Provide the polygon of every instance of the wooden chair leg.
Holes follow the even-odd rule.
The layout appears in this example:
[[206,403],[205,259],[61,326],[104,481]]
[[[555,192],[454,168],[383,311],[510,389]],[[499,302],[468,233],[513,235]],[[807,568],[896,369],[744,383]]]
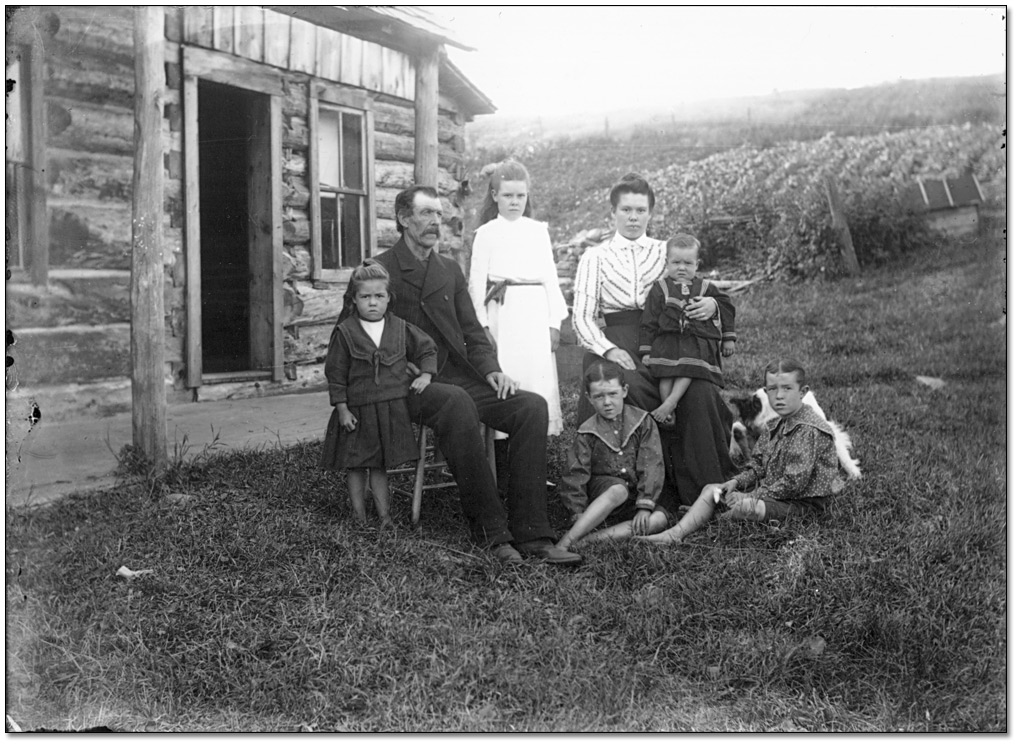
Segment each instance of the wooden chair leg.
[[419,523],[426,465],[426,460],[427,428],[424,426],[420,426],[419,435],[419,458],[415,473],[415,477],[412,498],[412,522],[413,526]]

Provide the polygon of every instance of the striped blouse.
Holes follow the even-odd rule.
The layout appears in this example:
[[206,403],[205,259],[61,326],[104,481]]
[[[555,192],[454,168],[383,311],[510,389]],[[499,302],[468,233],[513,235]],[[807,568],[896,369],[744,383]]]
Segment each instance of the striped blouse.
[[631,310],[642,310],[650,288],[663,275],[666,258],[666,241],[652,239],[645,235],[633,242],[616,233],[610,240],[590,249],[580,258],[575,281],[573,308],[573,326],[582,347],[601,356],[616,346],[603,335],[600,318],[603,314]]

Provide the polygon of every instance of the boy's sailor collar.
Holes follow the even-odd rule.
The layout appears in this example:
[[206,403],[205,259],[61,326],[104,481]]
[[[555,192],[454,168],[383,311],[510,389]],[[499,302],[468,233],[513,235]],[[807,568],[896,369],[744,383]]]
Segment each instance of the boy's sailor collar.
[[812,408],[807,404],[803,403],[802,407],[788,418],[778,417],[767,426],[772,437],[776,436],[778,429],[786,436],[792,432],[798,425],[807,425],[817,429],[833,438],[834,434],[828,423]]
[[619,453],[647,416],[647,412],[631,405],[625,404],[622,413],[622,426],[620,433],[616,432],[611,422],[603,418],[596,413],[579,426],[577,433],[581,434],[585,433],[594,435],[615,451]]

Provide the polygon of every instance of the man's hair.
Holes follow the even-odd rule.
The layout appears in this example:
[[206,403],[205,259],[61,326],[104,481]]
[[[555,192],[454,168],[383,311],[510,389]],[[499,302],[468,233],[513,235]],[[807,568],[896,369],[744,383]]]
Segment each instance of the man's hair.
[[395,217],[399,234],[403,236],[404,232],[404,227],[401,223],[401,217],[410,215],[413,211],[414,201],[416,194],[422,193],[431,198],[437,198],[438,194],[437,190],[431,187],[424,185],[414,185],[399,193],[395,199]]
[[701,245],[697,238],[692,235],[684,233],[674,234],[667,242],[665,248],[667,255],[673,249],[688,250],[695,249],[697,252],[697,257],[701,255]]
[[764,370],[764,385],[767,373],[776,375],[796,372],[797,376],[796,378],[800,387],[805,385],[807,380],[806,372],[804,366],[798,361],[792,358],[784,358],[782,357],[767,364]]
[[646,195],[648,199],[650,212],[655,207],[655,195],[653,190],[645,179],[640,175],[636,173],[628,173],[621,178],[612,188],[610,194],[610,201],[613,209],[616,209],[621,195],[624,194],[633,194]]
[[587,396],[590,391],[590,385],[595,382],[609,382],[616,380],[623,386],[626,384],[624,371],[621,366],[613,362],[606,360],[598,360],[589,366],[584,373],[583,382]]

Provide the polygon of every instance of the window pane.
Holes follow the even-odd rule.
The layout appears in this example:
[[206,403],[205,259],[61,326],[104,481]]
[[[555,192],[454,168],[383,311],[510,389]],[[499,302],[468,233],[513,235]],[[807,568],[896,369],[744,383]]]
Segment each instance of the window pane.
[[322,244],[322,269],[340,269],[340,236],[341,236],[336,195],[331,194],[321,197],[320,201]]
[[343,120],[343,186],[350,189],[363,190],[363,177],[362,116],[357,114],[343,113]]
[[339,145],[340,141],[340,113],[335,110],[320,108],[319,113],[318,143],[319,151],[319,180],[321,184],[337,187],[341,186]]
[[353,267],[359,264],[363,258],[363,247],[362,216],[361,205],[363,198],[350,195],[342,195],[341,199],[343,203],[342,234],[342,258],[344,267]]

